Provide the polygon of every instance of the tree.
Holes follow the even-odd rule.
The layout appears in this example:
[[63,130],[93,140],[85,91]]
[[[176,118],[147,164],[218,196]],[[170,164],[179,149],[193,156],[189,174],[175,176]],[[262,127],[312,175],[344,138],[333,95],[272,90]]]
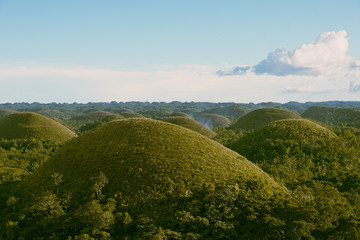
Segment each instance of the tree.
[[96,193],[96,197],[99,198],[99,197],[102,193],[102,191],[105,186],[108,182],[108,180],[103,172],[100,171],[99,176],[92,178],[94,182],[92,188],[95,192]]

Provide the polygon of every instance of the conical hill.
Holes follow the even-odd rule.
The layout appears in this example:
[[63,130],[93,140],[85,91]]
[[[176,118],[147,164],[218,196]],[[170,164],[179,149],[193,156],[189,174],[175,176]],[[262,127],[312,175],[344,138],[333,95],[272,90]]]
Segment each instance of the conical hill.
[[96,111],[87,113],[77,116],[74,117],[70,120],[83,121],[96,121],[101,119],[109,115],[111,115],[111,113],[106,111]]
[[148,119],[126,119],[111,122],[89,131],[67,143],[62,150],[55,155],[48,161],[27,181],[27,185],[34,191],[51,191],[55,187],[51,176],[55,173],[63,175],[60,192],[71,192],[83,197],[91,192],[91,180],[102,172],[108,180],[106,187],[107,197],[117,193],[128,198],[132,201],[145,201],[151,199],[161,199],[168,195],[185,195],[207,184],[224,184],[236,180],[246,181],[251,180],[261,182],[274,189],[283,189],[270,177],[255,165],[238,154],[216,142],[195,132],[176,125],[160,121]]
[[307,110],[303,112],[301,116],[305,118],[310,118],[325,124],[335,127],[348,126],[352,126],[360,129],[360,111],[352,108],[344,108],[325,106],[311,106]]
[[198,122],[192,119],[185,117],[172,117],[165,120],[167,122],[181,126],[189,129],[199,133],[207,137],[212,138],[217,134],[211,130]]
[[39,114],[35,113],[28,113],[16,113],[12,114],[0,119],[0,138],[9,139],[34,138],[47,140],[51,140],[59,142],[64,142],[76,136],[76,134],[64,126],[54,120]]
[[229,119],[226,117],[221,115],[209,113],[204,113],[196,115],[195,115],[194,119],[210,129],[217,128],[224,128],[228,127],[231,123]]
[[275,177],[278,176],[293,184],[297,182],[310,179],[314,175],[321,174],[314,170],[316,165],[319,166],[323,164],[327,164],[331,165],[333,163],[327,161],[332,152],[334,153],[339,151],[334,149],[334,145],[336,145],[338,138],[336,134],[331,130],[309,120],[303,119],[291,119],[289,120],[280,120],[270,123],[264,127],[247,134],[235,143],[231,144],[230,148],[243,155],[249,160],[257,163],[261,168],[270,173]]
[[271,122],[278,120],[287,119],[297,119],[301,118],[299,115],[291,111],[277,108],[261,108],[263,109],[258,109],[251,112],[242,117],[232,125],[229,128],[233,130],[251,130],[260,128]]

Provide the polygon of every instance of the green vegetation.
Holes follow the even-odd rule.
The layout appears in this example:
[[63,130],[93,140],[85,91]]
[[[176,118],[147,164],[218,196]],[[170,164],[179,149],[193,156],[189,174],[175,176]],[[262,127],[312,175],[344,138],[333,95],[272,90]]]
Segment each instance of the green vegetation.
[[299,119],[295,120],[282,120],[271,123],[262,128],[246,134],[230,147],[245,156],[271,175],[278,181],[286,185],[292,192],[308,202],[313,209],[313,216],[318,216],[316,220],[307,220],[312,226],[311,235],[316,238],[327,239],[359,239],[360,216],[359,212],[360,206],[357,200],[360,196],[360,187],[359,183],[360,175],[360,135],[358,130],[348,129],[342,129],[335,132],[308,120]]
[[299,115],[293,112],[287,110],[276,108],[264,108],[256,110],[255,110],[249,113],[242,117],[236,122],[232,125],[229,128],[236,131],[245,130],[251,130],[260,128],[271,122],[278,120],[287,119],[299,119],[300,117]]
[[302,113],[301,117],[313,119],[333,127],[350,126],[360,128],[360,111],[352,108],[344,108],[325,106],[312,106]]
[[52,140],[58,142],[64,142],[76,136],[76,134],[64,126],[57,122],[51,119],[36,113],[15,113],[0,119],[0,138],[10,139],[33,138],[47,140]]
[[203,125],[196,121],[192,119],[184,117],[172,117],[165,120],[167,122],[181,126],[199,133],[207,137],[212,138],[216,135],[216,133],[207,128]]
[[224,128],[228,127],[231,123],[229,119],[221,115],[216,114],[204,113],[203,114],[199,114],[194,116],[194,119],[199,122],[205,126],[210,129],[217,128]]
[[94,121],[99,120],[111,114],[111,113],[104,111],[94,111],[96,112],[92,112],[73,117],[72,120],[81,121]]
[[[33,111],[50,117],[58,122],[35,113],[14,113],[0,119],[0,134],[10,134],[15,139],[0,139],[0,239],[239,239],[360,239],[360,129],[355,127],[357,110],[324,108],[324,112],[331,110],[329,115],[323,115],[321,108],[308,108],[316,115],[319,109],[318,122],[301,118],[297,114],[279,108],[293,109],[300,112],[317,103],[265,103],[253,104],[176,102],[168,103],[112,102],[108,103],[68,104],[49,104],[29,103],[2,104],[0,107],[14,111]],[[212,131],[184,116],[199,116],[205,114],[220,114],[234,120],[231,114],[240,114],[243,109],[255,110],[244,117],[247,128],[216,128]],[[60,133],[64,127],[59,122],[82,134],[65,142],[60,137],[49,141],[54,129]],[[77,116],[83,116],[100,111],[106,112],[107,116],[89,120],[71,120]],[[359,102],[324,102],[330,106],[360,107]],[[217,135],[211,139],[201,134],[201,130],[210,133]],[[326,123],[338,128],[332,130]],[[166,120],[170,122],[153,120],[148,118]],[[338,112],[345,114],[341,119]]]
[[115,120],[124,119],[124,116],[119,114],[113,114],[109,115],[100,120],[88,123],[83,125],[79,128],[79,132],[81,133],[92,129],[102,125],[108,122],[114,121]]
[[251,111],[249,108],[239,104],[234,104],[234,105],[219,107],[208,109],[202,112],[203,113],[208,113],[221,115],[233,120],[237,120],[238,119],[246,114]]
[[0,119],[11,114],[16,113],[16,111],[9,109],[0,109]]
[[[261,170],[243,158],[219,144],[193,131],[168,123],[146,119],[131,119],[114,121],[87,132],[67,144],[62,151],[44,165],[33,177],[30,185],[35,187],[34,191],[51,186],[46,178],[52,172],[57,172],[64,175],[64,190],[83,191],[86,187],[90,178],[102,171],[110,180],[107,189],[110,194],[114,194],[119,191],[128,196],[135,196],[139,191],[144,196],[148,195],[152,198],[162,197],[168,189],[158,192],[156,186],[166,181],[169,189],[176,189],[179,194],[189,191],[206,183],[224,183],[241,175],[245,177],[261,175],[261,179],[266,179]],[[43,191],[52,189],[47,188]]]
[[[267,204],[274,201],[279,203],[290,197],[286,189],[278,184],[260,169],[243,157],[204,136],[182,127],[163,122],[146,119],[131,119],[111,122],[85,133],[69,142],[36,172],[22,182],[21,187],[9,194],[6,199],[7,207],[1,211],[1,216],[8,216],[0,219],[3,227],[0,232],[0,237],[50,238],[61,239],[68,235],[78,239],[87,235],[97,238],[103,236],[141,238],[167,237],[190,238],[206,237],[215,238],[230,238],[249,235],[249,230],[255,231],[255,225],[265,227],[270,216],[264,212],[258,215]],[[259,201],[257,210],[248,205],[250,201]],[[247,228],[237,232],[238,227],[246,223]],[[263,234],[268,228],[258,233]],[[255,224],[259,219],[261,224]]]
[[188,115],[186,113],[182,112],[174,112],[170,114],[170,117],[188,117]]
[[60,147],[60,144],[52,141],[46,140],[40,140],[32,138],[30,139],[18,139],[10,140],[0,139],[0,184],[12,181],[16,181],[21,180],[23,176],[33,173],[36,170]]
[[142,114],[133,112],[124,112],[120,114],[122,115],[121,116],[125,117],[123,118],[129,118],[127,119],[132,118],[145,118]]

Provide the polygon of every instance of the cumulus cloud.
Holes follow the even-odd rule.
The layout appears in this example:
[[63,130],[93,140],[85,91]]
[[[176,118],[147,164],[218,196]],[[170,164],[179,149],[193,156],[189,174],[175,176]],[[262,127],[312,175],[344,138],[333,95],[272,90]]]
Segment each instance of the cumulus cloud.
[[225,71],[219,71],[216,73],[220,76],[241,75],[251,71],[258,75],[265,74],[279,76],[295,75],[302,76],[316,76],[326,74],[330,74],[336,71],[341,71],[351,69],[360,69],[360,61],[348,55],[347,54],[349,45],[346,31],[342,30],[337,32],[326,32],[320,35],[316,40],[309,44],[305,44],[294,50],[287,50],[284,48],[279,48],[269,54],[266,59],[260,61],[257,65],[245,69],[236,67],[231,70]]

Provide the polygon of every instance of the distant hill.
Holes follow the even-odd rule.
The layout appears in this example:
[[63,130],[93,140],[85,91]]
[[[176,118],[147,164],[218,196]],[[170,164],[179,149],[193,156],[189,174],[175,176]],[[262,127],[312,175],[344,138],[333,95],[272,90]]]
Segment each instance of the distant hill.
[[203,113],[208,113],[222,115],[228,118],[233,119],[238,119],[246,114],[252,110],[242,105],[237,104],[233,104],[235,105],[219,107],[208,109],[202,112]]
[[299,115],[291,111],[277,108],[262,108],[253,111],[249,113],[242,117],[232,125],[229,128],[236,131],[239,130],[251,130],[260,128],[271,122],[278,120],[287,119],[297,119],[301,118]]
[[93,112],[87,113],[77,116],[74,117],[70,120],[83,121],[94,121],[99,120],[109,115],[111,115],[111,113],[106,111],[97,111]]
[[199,133],[207,137],[212,138],[217,134],[211,130],[198,122],[192,119],[185,117],[172,117],[165,120],[167,122],[181,126],[189,129]]
[[16,113],[16,111],[9,109],[0,109],[0,119],[11,114]]
[[183,112],[172,112],[170,115],[170,117],[187,117],[187,114]]
[[349,126],[360,128],[360,111],[352,108],[344,108],[325,106],[311,106],[300,115],[304,118],[308,118],[313,119],[317,121],[334,127]]
[[57,122],[51,119],[39,114],[35,113],[15,113],[0,119],[0,138],[10,139],[34,138],[48,140],[52,140],[60,142],[64,142],[76,136],[76,134],[64,126]]
[[198,114],[194,116],[194,119],[203,125],[210,129],[212,129],[215,127],[220,128],[224,128],[228,127],[231,123],[229,119],[224,116],[216,114],[206,113],[201,113],[203,114]]
[[124,112],[119,115],[123,116],[125,118],[145,118],[142,114],[134,112]]

